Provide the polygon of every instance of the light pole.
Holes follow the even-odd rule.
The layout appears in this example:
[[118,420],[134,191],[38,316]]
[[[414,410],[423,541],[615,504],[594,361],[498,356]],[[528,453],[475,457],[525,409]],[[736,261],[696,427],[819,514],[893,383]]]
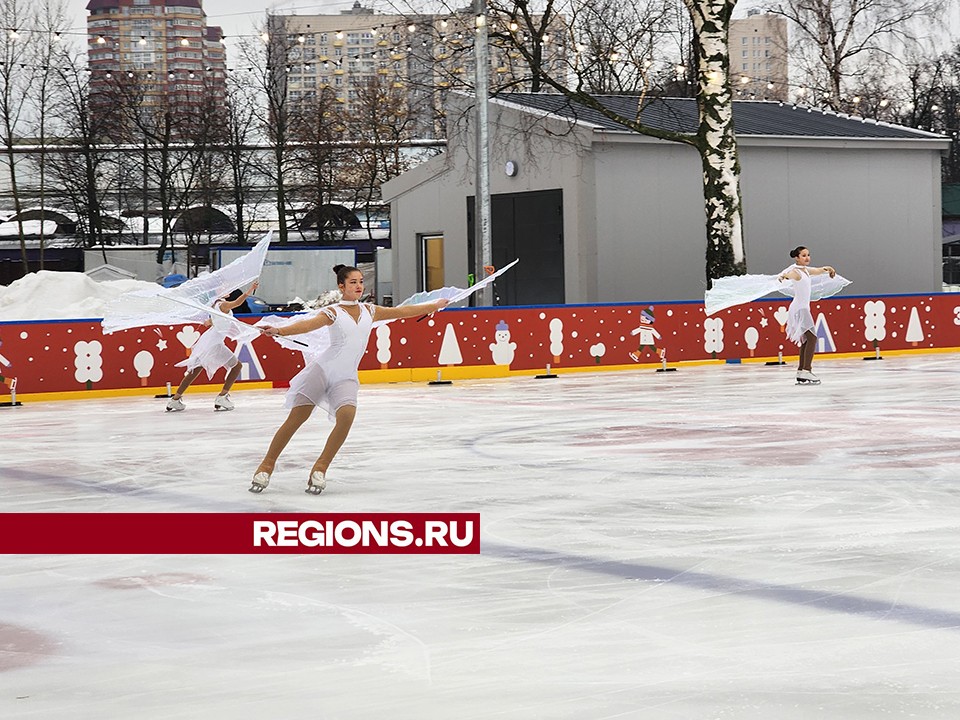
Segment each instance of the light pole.
[[[488,122],[489,69],[488,48],[488,32],[486,0],[474,0],[475,5],[476,27],[474,46],[475,70],[476,129],[475,236],[475,276],[477,281],[482,280],[485,275],[484,268],[492,265],[492,250],[490,218],[490,188]],[[481,306],[492,306],[493,302],[492,286],[489,285],[477,292],[477,304]]]

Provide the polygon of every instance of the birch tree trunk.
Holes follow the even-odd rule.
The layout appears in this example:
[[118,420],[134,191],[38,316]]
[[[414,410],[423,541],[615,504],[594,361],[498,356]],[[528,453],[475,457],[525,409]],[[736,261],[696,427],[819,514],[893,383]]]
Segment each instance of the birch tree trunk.
[[739,164],[733,117],[733,98],[729,80],[729,59],[728,36],[729,22],[736,0],[684,0],[692,19],[695,33],[695,50],[698,67],[698,95],[699,125],[696,144],[702,160],[707,241],[706,248],[706,277],[709,288],[713,279],[747,272],[743,235]]
[[[740,172],[733,119],[733,95],[729,80],[728,30],[731,16],[738,0],[682,0],[692,21],[697,83],[698,125],[695,133],[667,130],[644,124],[642,111],[646,103],[649,78],[641,72],[644,91],[639,93],[637,111],[632,117],[614,111],[600,100],[599,95],[588,90],[591,73],[618,72],[620,43],[616,43],[612,54],[609,47],[591,45],[598,16],[592,0],[572,0],[571,19],[562,29],[569,34],[568,44],[576,49],[572,78],[568,67],[555,68],[538,65],[539,57],[529,45],[529,39],[546,37],[539,16],[530,15],[524,0],[489,0],[488,6],[521,24],[518,32],[501,33],[496,37],[519,54],[546,86],[620,124],[641,134],[695,147],[701,157],[706,228],[706,259],[705,272],[708,288],[717,277],[746,273],[739,177]],[[638,51],[642,44],[634,37],[628,46],[633,48],[629,64],[644,68],[649,55]],[[639,4],[633,11],[641,18],[661,6]],[[603,26],[608,17],[600,17],[601,30],[620,35],[619,25]],[[550,17],[550,10],[561,0],[548,0],[542,17]],[[646,52],[651,52],[652,38]],[[653,25],[650,32],[661,26]]]

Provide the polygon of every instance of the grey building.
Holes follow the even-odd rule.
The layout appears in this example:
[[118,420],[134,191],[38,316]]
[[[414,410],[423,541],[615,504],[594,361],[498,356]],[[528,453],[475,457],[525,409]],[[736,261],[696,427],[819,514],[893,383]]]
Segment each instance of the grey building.
[[[700,157],[694,148],[636,134],[558,95],[516,94],[490,100],[492,229],[494,264],[500,266],[518,256],[522,262],[497,284],[498,305],[698,299],[705,290],[705,232]],[[941,291],[940,159],[950,140],[932,133],[774,102],[735,102],[748,271],[774,274],[789,264],[788,250],[800,244],[811,247],[814,264],[832,264],[853,281],[855,294]],[[449,108],[448,151],[383,185],[383,200],[390,201],[395,291],[398,298],[446,284],[462,286],[472,268],[474,171],[471,98],[457,96]],[[671,130],[695,131],[698,110],[693,99],[659,99],[644,107],[642,121]],[[636,110],[637,98],[612,95],[601,100],[628,115]]]

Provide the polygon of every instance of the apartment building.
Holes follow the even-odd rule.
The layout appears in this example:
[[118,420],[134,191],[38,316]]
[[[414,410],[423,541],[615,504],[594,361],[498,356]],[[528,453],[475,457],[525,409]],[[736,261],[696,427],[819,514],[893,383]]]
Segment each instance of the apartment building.
[[[476,19],[471,7],[445,14],[379,14],[357,2],[351,8],[335,15],[270,15],[268,22],[271,41],[285,43],[285,62],[273,65],[271,71],[284,74],[289,99],[294,101],[316,95],[321,89],[331,89],[338,103],[348,111],[361,102],[364,89],[372,82],[382,83],[405,94],[416,137],[429,138],[443,135],[442,111],[446,94],[455,89],[472,90],[474,79],[473,39]],[[519,53],[507,43],[492,38],[490,42],[490,87],[492,91],[509,84],[516,88],[529,89],[528,71]],[[561,27],[562,18],[556,18],[557,31],[543,42],[543,64],[548,70],[562,61],[566,51]],[[505,20],[491,30],[509,31]]]
[[138,83],[144,108],[167,103],[175,107],[198,103],[204,98],[223,99],[225,95],[226,61],[221,27],[207,26],[201,0],[89,0],[87,26],[91,97],[96,107],[97,98],[106,99],[116,88],[118,82]]
[[781,16],[763,13],[753,8],[745,18],[731,20],[729,32],[730,71],[732,83],[742,99],[752,99],[787,100],[789,92],[788,39],[787,20]]

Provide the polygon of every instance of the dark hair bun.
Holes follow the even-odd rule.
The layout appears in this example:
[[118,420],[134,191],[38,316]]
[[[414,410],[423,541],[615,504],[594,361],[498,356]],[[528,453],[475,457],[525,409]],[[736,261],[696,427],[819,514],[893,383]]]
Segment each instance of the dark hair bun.
[[339,273],[340,271],[346,267],[346,266],[342,264],[337,265],[333,267],[333,272],[335,273]]
[[797,258],[801,252],[807,248],[804,246],[799,246],[794,249],[790,251],[789,256],[792,258]]

